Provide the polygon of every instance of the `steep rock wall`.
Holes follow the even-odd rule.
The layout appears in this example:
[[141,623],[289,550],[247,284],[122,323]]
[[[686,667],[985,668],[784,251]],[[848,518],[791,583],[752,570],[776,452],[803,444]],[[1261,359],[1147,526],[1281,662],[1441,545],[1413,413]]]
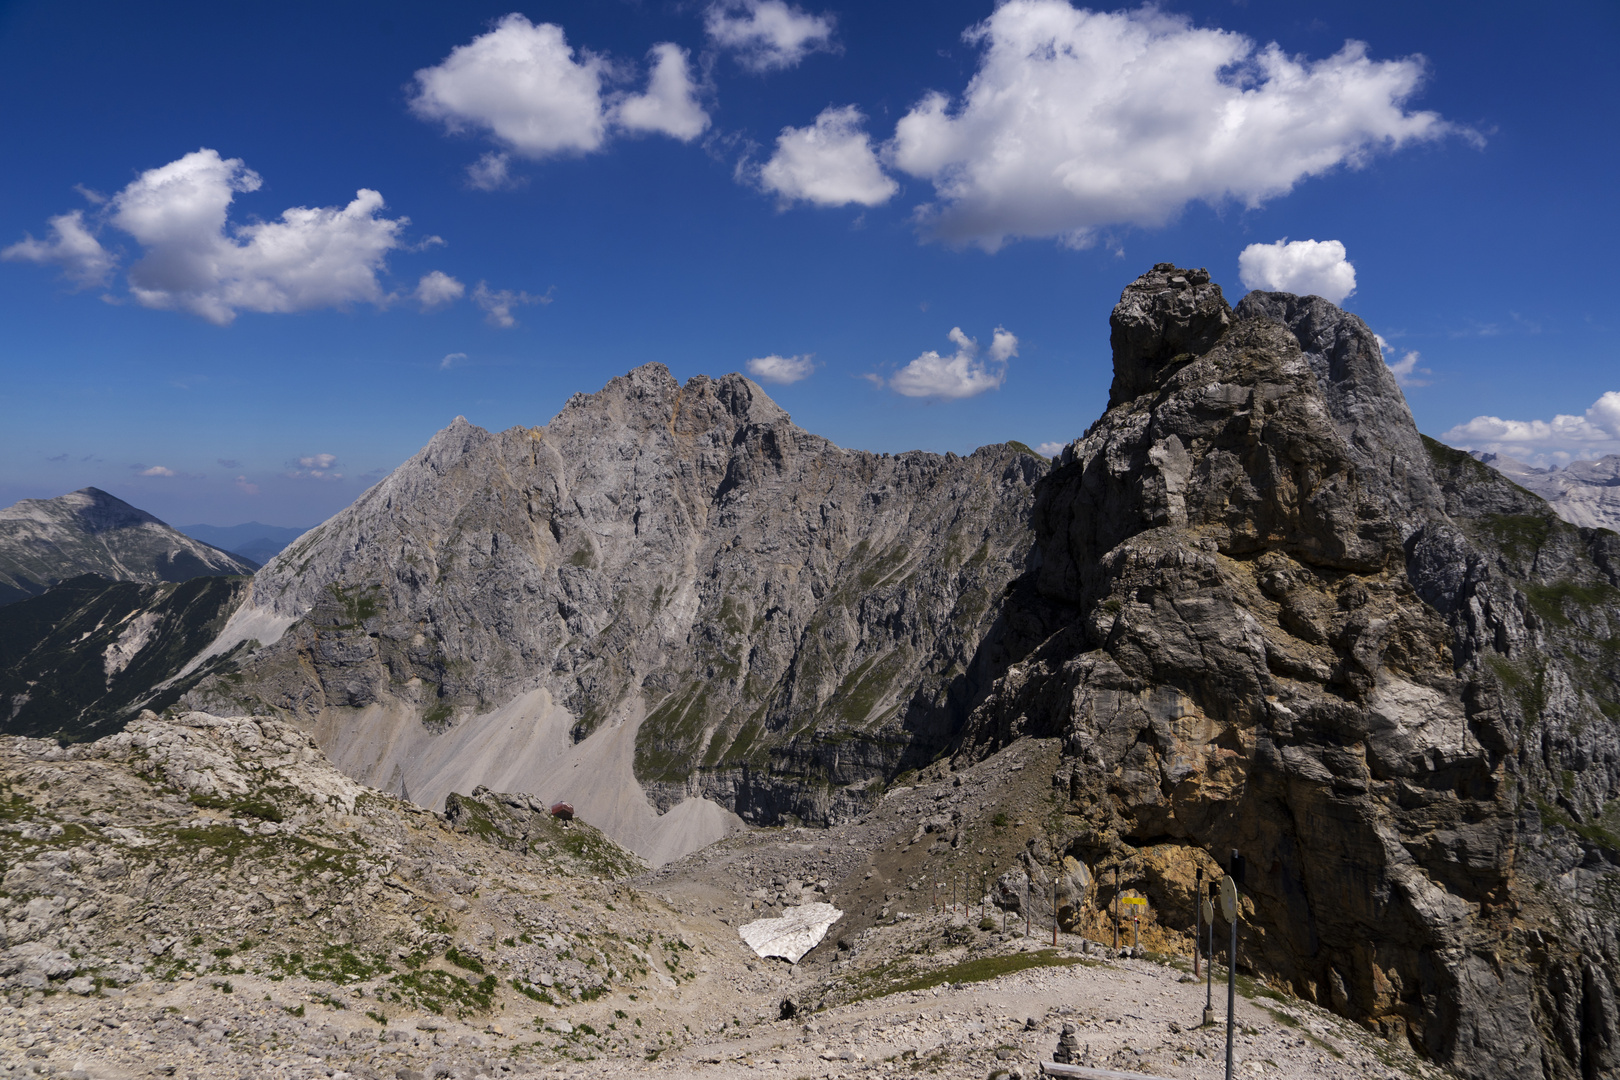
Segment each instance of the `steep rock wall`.
[[[1023,734],[1063,736],[1074,764],[1065,784],[1083,823],[1067,846],[1090,863],[1121,863],[1125,886],[1145,889],[1159,908],[1192,921],[1191,892],[1152,867],[1178,856],[1189,865],[1238,849],[1249,865],[1242,961],[1312,999],[1411,1043],[1468,1077],[1597,1077],[1616,1068],[1616,972],[1620,970],[1620,860],[1612,831],[1617,787],[1620,612],[1613,534],[1579,530],[1466,456],[1422,440],[1365,324],[1319,299],[1255,293],[1230,312],[1204,273],[1162,265],[1130,286],[1115,313],[1115,402],[1037,488],[1035,570],[1009,594],[1035,633],[1002,645],[1018,656],[971,717],[965,753],[976,758]],[[1158,317],[1190,348],[1169,356],[1149,328]]]

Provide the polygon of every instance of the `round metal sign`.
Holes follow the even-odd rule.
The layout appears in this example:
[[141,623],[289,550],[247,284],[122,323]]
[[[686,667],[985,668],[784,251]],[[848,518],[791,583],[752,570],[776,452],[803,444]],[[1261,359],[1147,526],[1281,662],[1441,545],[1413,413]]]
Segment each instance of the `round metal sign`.
[[1230,876],[1223,877],[1220,889],[1220,896],[1223,915],[1229,923],[1236,920],[1238,912],[1238,894],[1234,879]]
[[1202,902],[1201,908],[1203,919],[1206,925],[1212,925],[1214,918],[1214,908],[1213,904],[1209,898],[1205,897]]

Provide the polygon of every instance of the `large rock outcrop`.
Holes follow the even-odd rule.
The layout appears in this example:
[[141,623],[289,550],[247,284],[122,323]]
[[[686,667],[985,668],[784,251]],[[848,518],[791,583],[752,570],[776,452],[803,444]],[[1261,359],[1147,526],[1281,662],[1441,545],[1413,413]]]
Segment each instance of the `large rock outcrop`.
[[[1578,530],[1465,455],[1422,440],[1366,326],[1320,299],[1256,293],[1228,313],[1199,273],[1162,265],[1128,288],[1115,315],[1116,401],[1037,488],[1035,570],[1009,594],[1037,635],[1003,647],[1025,651],[972,714],[967,753],[978,756],[1021,735],[1062,735],[1075,764],[1067,788],[1087,820],[1068,847],[1088,862],[1119,862],[1160,909],[1192,915],[1189,888],[1149,865],[1243,852],[1254,913],[1243,939],[1243,962],[1311,999],[1402,1038],[1469,1077],[1609,1076],[1620,1063],[1615,1000],[1620,958],[1620,856],[1612,830],[1620,787],[1620,604],[1614,534]],[[1193,346],[1166,362],[1151,325],[1156,317]],[[1199,346],[1184,332],[1189,307],[1220,333]]]

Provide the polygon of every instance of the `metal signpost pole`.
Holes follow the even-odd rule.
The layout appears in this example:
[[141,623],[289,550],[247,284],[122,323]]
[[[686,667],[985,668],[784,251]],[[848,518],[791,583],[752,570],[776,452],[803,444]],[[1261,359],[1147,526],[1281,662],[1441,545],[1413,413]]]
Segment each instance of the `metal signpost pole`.
[[1208,948],[1205,966],[1206,988],[1206,1001],[1202,1022],[1204,1026],[1214,1025],[1215,1020],[1212,1004],[1213,944],[1214,907],[1209,895],[1204,895],[1201,900],[1201,913],[1206,929]]
[[1231,853],[1229,875],[1223,879],[1221,893],[1223,912],[1229,921],[1230,935],[1228,969],[1228,1005],[1226,1055],[1226,1079],[1231,1080],[1233,1073],[1233,1051],[1235,1016],[1235,956],[1237,944],[1237,922],[1240,909],[1237,885],[1243,876],[1243,858],[1234,848]]
[[1114,881],[1114,937],[1113,946],[1116,951],[1120,948],[1120,915],[1119,868],[1117,864],[1113,867]]
[[1196,870],[1196,878],[1194,898],[1195,920],[1194,949],[1194,973],[1195,979],[1201,975],[1200,964],[1200,947],[1202,935],[1201,904],[1203,892],[1202,882],[1203,876],[1203,868],[1199,866]]
[[1057,895],[1057,879],[1054,873],[1052,885],[1052,906],[1054,922],[1053,929],[1053,946],[1056,947],[1058,943],[1058,933],[1059,927],[1058,918]]

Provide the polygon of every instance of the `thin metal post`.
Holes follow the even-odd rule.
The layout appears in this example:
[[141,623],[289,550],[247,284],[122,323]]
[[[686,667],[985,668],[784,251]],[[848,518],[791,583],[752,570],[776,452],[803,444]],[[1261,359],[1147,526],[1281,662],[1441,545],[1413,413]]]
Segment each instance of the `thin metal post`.
[[1113,946],[1116,951],[1120,948],[1121,940],[1120,914],[1119,869],[1117,863],[1113,868],[1114,881],[1113,916],[1113,923],[1114,935]]
[[1195,979],[1201,975],[1200,964],[1200,948],[1202,933],[1202,915],[1201,911],[1203,895],[1203,869],[1200,865],[1196,870],[1196,878],[1194,898],[1195,925],[1194,944]]
[[1058,917],[1057,894],[1057,875],[1054,873],[1052,881],[1052,907],[1054,923],[1053,924],[1053,946],[1056,947],[1058,943],[1059,922]]
[[1237,942],[1237,918],[1231,920],[1230,934],[1228,984],[1228,1006],[1225,1072],[1226,1080],[1233,1078],[1233,1053],[1235,1010],[1235,953]]
[[1208,923],[1206,930],[1207,944],[1207,953],[1205,969],[1206,986],[1205,1023],[1213,1023],[1212,992],[1213,958],[1213,929],[1214,921],[1212,917]]

